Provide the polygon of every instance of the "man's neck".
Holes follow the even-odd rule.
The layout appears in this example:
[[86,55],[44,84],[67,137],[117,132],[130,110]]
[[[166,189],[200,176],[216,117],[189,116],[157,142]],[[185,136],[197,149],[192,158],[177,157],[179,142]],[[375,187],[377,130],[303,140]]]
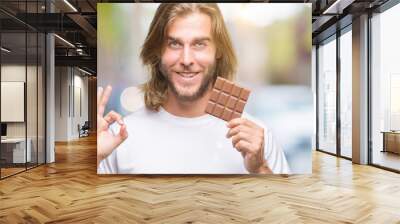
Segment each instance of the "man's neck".
[[170,90],[166,90],[168,91],[168,96],[166,101],[163,105],[163,108],[168,112],[176,116],[185,117],[196,117],[201,116],[205,114],[205,109],[207,105],[211,93],[211,89],[208,89],[202,97],[196,100],[192,101],[185,101],[179,100]]

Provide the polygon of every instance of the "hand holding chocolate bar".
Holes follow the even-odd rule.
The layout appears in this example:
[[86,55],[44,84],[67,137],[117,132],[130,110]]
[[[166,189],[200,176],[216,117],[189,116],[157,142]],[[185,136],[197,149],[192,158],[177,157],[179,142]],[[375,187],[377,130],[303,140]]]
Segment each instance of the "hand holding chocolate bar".
[[229,129],[227,134],[227,138],[231,138],[233,147],[237,149],[243,156],[246,169],[252,173],[272,173],[267,164],[264,155],[264,129],[253,122],[245,118],[241,118],[244,108],[250,94],[250,90],[241,87],[225,79],[218,77],[216,81],[209,101],[205,112],[229,122],[227,125]]
[[244,159],[244,163],[247,170],[251,173],[261,173],[265,174],[272,173],[265,159],[264,154],[265,146],[264,129],[255,123],[245,118],[236,118],[228,122],[227,126],[229,130],[226,137],[231,139],[233,147],[237,149],[242,155]]
[[[119,145],[129,136],[127,132],[126,127],[122,120],[122,116],[115,112],[111,111],[104,117],[104,111],[112,90],[111,86],[109,86],[104,90],[100,87],[97,94],[97,159],[99,164],[102,159],[107,157]],[[120,129],[119,134],[115,135],[109,131],[109,126],[116,122],[120,125]]]

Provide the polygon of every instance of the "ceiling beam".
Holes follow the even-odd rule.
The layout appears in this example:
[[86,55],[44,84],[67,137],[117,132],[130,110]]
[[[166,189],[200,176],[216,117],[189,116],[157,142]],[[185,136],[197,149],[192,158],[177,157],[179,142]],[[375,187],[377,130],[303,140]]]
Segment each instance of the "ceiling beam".
[[312,32],[314,33],[320,30],[321,30],[321,27],[322,29],[324,25],[328,23],[331,19],[335,17],[336,16],[320,16],[316,21],[312,23]]
[[355,1],[356,0],[336,0],[326,8],[323,12],[323,14],[342,14],[344,10],[345,9]]
[[75,14],[67,14],[67,16],[83,29],[91,38],[97,38],[97,31],[82,15],[73,13]]

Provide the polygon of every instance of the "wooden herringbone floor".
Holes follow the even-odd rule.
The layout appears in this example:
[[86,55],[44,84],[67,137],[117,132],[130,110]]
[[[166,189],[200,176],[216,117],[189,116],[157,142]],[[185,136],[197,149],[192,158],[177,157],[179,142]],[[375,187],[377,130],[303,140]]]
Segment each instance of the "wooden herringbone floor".
[[288,177],[276,176],[107,176],[96,176],[96,147],[95,138],[91,137],[67,144],[58,144],[56,148],[56,163],[39,167],[1,181],[0,182],[0,223],[40,223],[44,222],[55,223],[374,223],[400,223],[400,175],[372,167],[353,165],[348,161],[318,152],[313,153],[313,175],[296,175]]

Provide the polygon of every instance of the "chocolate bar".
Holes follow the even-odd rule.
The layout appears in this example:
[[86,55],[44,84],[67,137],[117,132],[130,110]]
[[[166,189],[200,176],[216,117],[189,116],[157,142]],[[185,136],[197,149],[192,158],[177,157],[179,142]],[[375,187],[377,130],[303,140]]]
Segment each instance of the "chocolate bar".
[[218,77],[216,81],[206,108],[205,112],[209,114],[222,119],[226,121],[230,121],[232,119],[240,117],[243,112],[246,103],[250,94],[250,90],[241,87],[228,80]]

